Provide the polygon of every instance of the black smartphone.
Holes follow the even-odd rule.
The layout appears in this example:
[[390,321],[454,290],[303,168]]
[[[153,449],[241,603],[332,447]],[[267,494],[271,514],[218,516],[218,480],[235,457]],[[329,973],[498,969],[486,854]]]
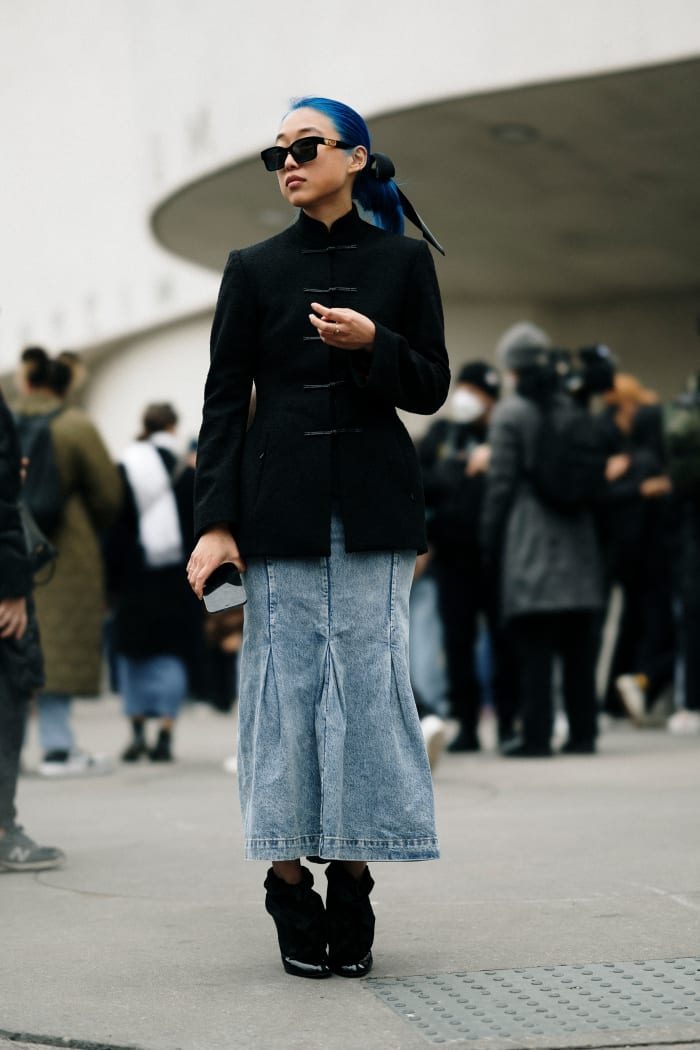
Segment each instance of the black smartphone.
[[233,563],[225,563],[217,568],[208,578],[203,590],[203,601],[208,612],[218,612],[245,604],[247,599],[240,573]]

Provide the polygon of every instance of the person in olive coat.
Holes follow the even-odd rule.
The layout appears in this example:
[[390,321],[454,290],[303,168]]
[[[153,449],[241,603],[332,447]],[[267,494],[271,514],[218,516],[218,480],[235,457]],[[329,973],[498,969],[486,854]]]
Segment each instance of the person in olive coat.
[[18,508],[21,465],[20,451],[11,414],[0,391],[0,871],[36,871],[60,866],[65,857],[59,849],[37,845],[16,822],[15,796],[27,711],[31,695],[43,684],[43,666],[38,630],[32,602],[32,574]]
[[49,424],[63,491],[63,505],[60,522],[50,538],[59,552],[55,572],[50,582],[36,591],[36,603],[45,661],[46,684],[38,700],[39,737],[43,755],[38,771],[46,776],[75,775],[105,772],[110,766],[105,756],[94,756],[76,748],[71,716],[71,700],[73,696],[96,697],[101,686],[103,625],[106,605],[104,564],[101,549],[101,536],[120,510],[123,494],[121,478],[94,424],[82,410],[66,403],[74,372],[71,362],[51,359],[42,348],[30,348],[23,353],[18,376],[21,397],[16,407],[17,416],[53,415]]
[[[241,667],[238,769],[247,858],[272,861],[266,880],[266,907],[275,920],[285,970],[300,977],[363,976],[371,967],[374,918],[368,898],[373,884],[367,860],[423,860],[438,857],[430,771],[407,667],[408,601],[417,551],[426,550],[422,481],[416,451],[396,409],[431,414],[443,403],[450,385],[440,297],[432,258],[425,242],[401,236],[404,208],[413,211],[392,180],[393,164],[383,155],[371,155],[368,128],[357,112],[333,100],[314,98],[297,101],[281,123],[276,144],[261,153],[267,170],[276,172],[283,197],[301,210],[297,223],[270,240],[231,254],[225,270],[212,331],[212,351],[197,458],[195,527],[199,538],[189,564],[189,580],[199,596],[211,571],[228,561],[243,570],[247,594]],[[320,857],[329,863],[326,911],[301,856]],[[246,430],[253,381],[257,400],[253,424]],[[375,218],[376,226],[361,219],[353,199]]]

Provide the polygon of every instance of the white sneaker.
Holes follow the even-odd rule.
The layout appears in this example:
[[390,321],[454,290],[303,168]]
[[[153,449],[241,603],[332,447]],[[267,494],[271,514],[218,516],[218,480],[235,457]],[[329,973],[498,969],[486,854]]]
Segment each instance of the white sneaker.
[[637,675],[630,674],[617,677],[615,681],[615,686],[629,717],[635,725],[640,726],[644,725],[646,721],[646,696],[645,691]]
[[700,733],[700,712],[686,709],[680,709],[673,714],[667,721],[667,728],[669,732],[675,735],[688,735]]
[[114,771],[114,761],[108,756],[100,753],[92,754],[81,751],[73,751],[65,761],[44,760],[39,764],[38,771],[41,776],[57,778],[58,777],[70,777],[104,775]]
[[223,760],[222,767],[225,772],[234,776],[237,772],[237,755],[232,755]]
[[434,769],[445,747],[446,737],[446,729],[445,722],[437,716],[433,715],[428,715],[421,719],[421,727],[425,743],[431,770]]
[[552,746],[556,749],[561,748],[569,739],[569,723],[567,715],[562,711],[557,711],[554,719],[552,735]]

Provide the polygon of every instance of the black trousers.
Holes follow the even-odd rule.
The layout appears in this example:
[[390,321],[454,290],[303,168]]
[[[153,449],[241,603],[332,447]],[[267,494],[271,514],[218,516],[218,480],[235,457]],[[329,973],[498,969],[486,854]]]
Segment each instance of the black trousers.
[[486,580],[477,558],[465,559],[447,552],[437,551],[433,563],[438,589],[439,603],[444,635],[449,686],[449,696],[452,716],[459,721],[465,735],[476,735],[481,705],[481,693],[475,666],[475,645],[480,617],[484,617],[490,637],[493,672],[492,689],[501,740],[511,734],[517,702],[517,684],[507,628],[501,623],[498,606],[498,582]]
[[676,645],[670,580],[646,580],[641,569],[628,572],[616,581],[622,589],[623,607],[615,645],[605,700],[605,709],[612,715],[624,714],[625,710],[616,692],[615,681],[620,675],[642,673],[648,678],[647,702],[649,706],[673,680],[676,652]]
[[524,743],[529,748],[546,750],[550,745],[553,727],[552,675],[554,658],[558,654],[562,659],[564,704],[569,724],[569,740],[575,743],[593,743],[597,734],[597,705],[595,691],[595,670],[597,614],[591,611],[566,611],[519,616],[512,621],[511,627],[516,649],[518,670],[520,678],[519,711],[523,726]]
[[682,645],[685,683],[684,688],[684,699],[685,705],[689,710],[700,712],[700,604],[687,603],[682,607],[681,619]]
[[16,816],[15,799],[21,752],[28,706],[28,697],[18,697],[5,676],[0,673],[0,827],[12,825]]

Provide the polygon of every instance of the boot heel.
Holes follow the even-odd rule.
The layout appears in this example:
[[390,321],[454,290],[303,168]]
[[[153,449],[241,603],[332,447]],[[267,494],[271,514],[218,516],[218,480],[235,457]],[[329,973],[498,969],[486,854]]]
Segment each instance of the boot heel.
[[269,868],[264,885],[266,892],[265,906],[275,923],[283,967],[290,975],[321,980],[332,975],[326,952],[326,929],[324,908],[322,899],[313,889],[313,877],[308,869],[302,867],[302,881],[296,885],[289,884],[275,875],[274,870]]

